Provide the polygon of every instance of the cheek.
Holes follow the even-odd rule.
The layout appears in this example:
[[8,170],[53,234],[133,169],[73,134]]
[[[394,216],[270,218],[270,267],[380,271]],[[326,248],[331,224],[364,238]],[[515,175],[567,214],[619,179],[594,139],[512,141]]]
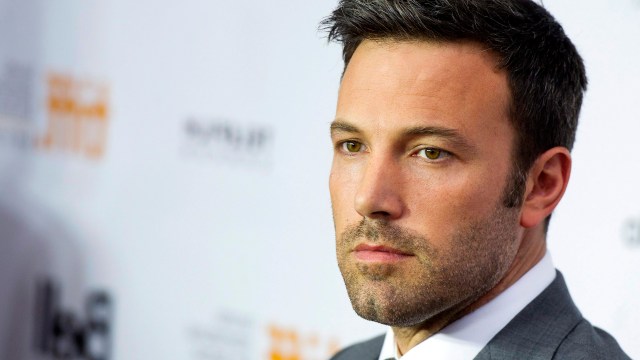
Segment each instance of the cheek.
[[407,199],[411,214],[415,216],[417,222],[422,225],[425,232],[431,234],[434,238],[442,236],[446,237],[462,224],[467,223],[479,218],[485,218],[494,210],[501,200],[501,187],[503,183],[502,179],[484,177],[477,173],[469,172],[456,172],[455,175],[451,174],[432,175],[428,177],[422,177],[411,182],[415,188],[409,193],[415,194]]
[[340,220],[342,214],[344,214],[349,204],[353,205],[353,180],[345,173],[344,169],[342,169],[334,163],[331,170],[329,178],[329,188],[333,213],[334,213],[334,219],[336,222]]

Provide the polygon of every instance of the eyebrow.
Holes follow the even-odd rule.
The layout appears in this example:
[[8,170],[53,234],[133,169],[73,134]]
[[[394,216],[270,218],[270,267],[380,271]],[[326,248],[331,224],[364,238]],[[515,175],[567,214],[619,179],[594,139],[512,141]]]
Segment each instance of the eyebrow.
[[457,130],[453,129],[435,126],[421,126],[417,127],[412,127],[404,130],[402,135],[409,137],[430,136],[442,138],[446,140],[456,147],[461,148],[468,150],[472,150],[474,149],[473,145],[468,142]]
[[[410,127],[403,130],[401,134],[404,137],[412,137],[429,136],[442,138],[450,142],[455,146],[469,150],[473,150],[474,146],[469,143],[457,130],[438,126],[418,126],[414,127]],[[358,127],[340,119],[337,119],[331,123],[330,129],[332,134],[337,132],[358,133],[363,133]]]
[[342,120],[335,120],[331,123],[330,127],[330,131],[332,134],[336,132],[340,132],[359,133],[361,132],[360,129],[353,125],[349,123]]

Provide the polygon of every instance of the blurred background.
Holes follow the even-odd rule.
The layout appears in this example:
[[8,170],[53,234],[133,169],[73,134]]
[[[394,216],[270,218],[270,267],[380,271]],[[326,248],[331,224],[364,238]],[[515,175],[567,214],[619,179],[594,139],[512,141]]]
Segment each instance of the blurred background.
[[[175,360],[219,359],[324,360],[345,344],[383,332],[382,326],[361,320],[352,312],[334,258],[334,236],[327,185],[331,156],[328,126],[332,119],[342,64],[339,45],[328,44],[316,27],[337,1],[248,1],[0,0],[0,359]],[[640,143],[640,42],[640,0],[548,0],[544,5],[557,17],[585,59],[590,82],[574,152],[574,168],[568,192],[553,218],[548,241],[556,266],[564,273],[575,301],[589,320],[612,333],[632,358],[640,358]]]

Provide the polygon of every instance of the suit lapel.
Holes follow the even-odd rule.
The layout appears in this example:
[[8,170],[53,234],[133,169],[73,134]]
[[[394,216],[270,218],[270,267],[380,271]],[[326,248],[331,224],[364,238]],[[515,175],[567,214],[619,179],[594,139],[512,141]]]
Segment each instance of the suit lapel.
[[334,356],[331,360],[378,360],[383,344],[386,335],[383,334],[367,341],[353,345],[341,351]]
[[563,339],[577,324],[583,318],[572,301],[562,275],[556,271],[556,278],[545,290],[528,305],[491,340],[475,358],[477,360],[523,359],[551,359]]
[[382,335],[367,341],[367,346],[361,347],[361,352],[353,360],[378,360],[384,341],[385,335]]

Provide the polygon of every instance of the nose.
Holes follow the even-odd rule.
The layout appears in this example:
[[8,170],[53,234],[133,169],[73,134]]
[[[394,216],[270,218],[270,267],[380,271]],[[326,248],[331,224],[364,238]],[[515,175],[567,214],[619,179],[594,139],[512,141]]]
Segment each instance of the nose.
[[392,220],[401,217],[405,207],[402,196],[402,175],[399,165],[391,158],[377,158],[371,156],[362,174],[355,198],[355,209],[361,216],[372,219],[387,220]]

